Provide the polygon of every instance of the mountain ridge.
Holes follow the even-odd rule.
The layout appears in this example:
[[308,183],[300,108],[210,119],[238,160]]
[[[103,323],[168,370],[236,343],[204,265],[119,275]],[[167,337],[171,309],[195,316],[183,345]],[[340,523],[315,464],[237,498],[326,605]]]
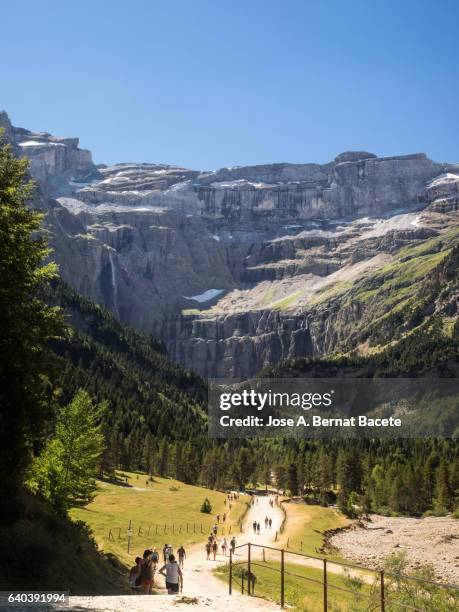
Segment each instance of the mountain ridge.
[[64,280],[80,293],[111,310],[122,322],[161,339],[175,362],[206,377],[246,377],[266,366],[287,358],[324,355],[340,349],[334,340],[340,330],[333,327],[333,309],[321,308],[325,332],[316,333],[318,321],[314,314],[327,296],[395,265],[401,249],[440,237],[457,224],[459,193],[459,164],[435,163],[422,154],[379,158],[365,151],[343,153],[327,164],[268,164],[201,172],[163,164],[136,164],[94,165],[89,152],[78,148],[78,140],[15,128],[3,112],[0,123],[17,153],[30,158],[30,172],[40,186],[33,205],[46,211],[46,226]]

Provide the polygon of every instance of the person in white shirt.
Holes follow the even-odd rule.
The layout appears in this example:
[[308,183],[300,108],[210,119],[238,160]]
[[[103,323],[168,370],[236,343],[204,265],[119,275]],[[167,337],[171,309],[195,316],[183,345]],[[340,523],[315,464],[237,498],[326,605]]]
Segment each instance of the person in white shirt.
[[166,587],[169,594],[175,594],[179,592],[183,591],[183,574],[180,568],[175,559],[175,557],[172,553],[169,557],[169,561],[158,571],[166,578]]

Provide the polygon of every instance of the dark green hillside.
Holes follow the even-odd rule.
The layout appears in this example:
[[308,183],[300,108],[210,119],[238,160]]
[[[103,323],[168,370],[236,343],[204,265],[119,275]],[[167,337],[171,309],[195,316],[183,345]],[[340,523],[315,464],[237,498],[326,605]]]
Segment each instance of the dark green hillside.
[[292,360],[286,360],[279,364],[265,369],[260,373],[260,377],[270,378],[323,377],[347,376],[352,377],[403,377],[434,376],[455,378],[459,376],[459,322],[455,323],[449,334],[445,334],[441,317],[432,317],[427,324],[407,335],[398,342],[390,345],[380,352],[364,357],[352,352],[349,356],[331,356],[327,358],[308,358]]
[[194,445],[203,446],[206,435],[204,403],[207,399],[205,382],[194,374],[183,370],[169,361],[161,343],[154,339],[123,326],[106,310],[79,295],[62,282],[56,282],[49,290],[46,300],[63,308],[67,325],[62,339],[53,341],[52,346],[57,356],[59,364],[56,385],[61,388],[61,401],[66,404],[79,388],[85,389],[97,402],[108,402],[104,422],[109,450],[112,456],[114,465],[135,469],[148,467],[141,454],[154,454],[161,439],[192,441]]

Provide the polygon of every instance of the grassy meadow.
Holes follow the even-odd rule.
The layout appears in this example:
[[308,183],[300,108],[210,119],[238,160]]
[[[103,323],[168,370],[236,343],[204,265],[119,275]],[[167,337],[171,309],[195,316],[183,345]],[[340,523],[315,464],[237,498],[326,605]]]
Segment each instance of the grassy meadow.
[[317,555],[317,549],[321,548],[323,541],[323,537],[322,533],[327,530],[339,528],[349,524],[350,520],[343,515],[338,509],[329,507],[324,507],[316,505],[308,505],[301,503],[288,502],[283,504],[287,517],[283,532],[279,537],[276,546],[287,548],[287,539],[289,549],[307,554]]
[[[322,570],[286,561],[285,566],[284,588],[285,592],[285,604],[296,611],[313,612],[323,609],[323,574]],[[328,593],[328,608],[335,612],[342,612],[349,611],[351,602],[355,611],[364,611],[368,610],[372,588],[370,584],[359,584],[358,591],[354,590],[354,584],[352,576],[340,575],[330,572],[330,565],[327,573]],[[280,563],[272,560],[263,561],[258,559],[252,566],[252,572],[256,575],[255,596],[280,603]],[[241,592],[241,573],[247,569],[246,563],[233,567],[233,592]],[[222,580],[228,583],[228,566],[218,567],[215,573]],[[350,593],[343,592],[341,588],[351,591]]]
[[[100,489],[95,499],[85,508],[76,508],[71,511],[71,519],[84,521],[92,530],[97,543],[104,552],[115,554],[124,565],[131,566],[133,557],[142,553],[144,549],[155,546],[160,550],[166,543],[171,544],[176,550],[182,543],[185,547],[205,541],[217,514],[229,509],[223,504],[226,497],[224,493],[186,484],[173,479],[157,477],[151,483],[146,474],[122,472],[127,478],[126,484],[99,482]],[[233,505],[224,527],[224,533],[239,533],[238,520],[245,510],[247,497],[242,494],[240,500]],[[206,496],[212,505],[212,513],[208,515],[199,511]],[[127,533],[129,521],[132,521],[131,553],[127,554]]]

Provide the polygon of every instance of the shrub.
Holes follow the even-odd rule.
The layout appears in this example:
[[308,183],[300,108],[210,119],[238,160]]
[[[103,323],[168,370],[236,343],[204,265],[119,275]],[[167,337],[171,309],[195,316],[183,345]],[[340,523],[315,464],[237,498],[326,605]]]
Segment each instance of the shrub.
[[210,514],[212,511],[212,507],[210,502],[208,498],[206,498],[203,503],[200,511],[203,513]]

